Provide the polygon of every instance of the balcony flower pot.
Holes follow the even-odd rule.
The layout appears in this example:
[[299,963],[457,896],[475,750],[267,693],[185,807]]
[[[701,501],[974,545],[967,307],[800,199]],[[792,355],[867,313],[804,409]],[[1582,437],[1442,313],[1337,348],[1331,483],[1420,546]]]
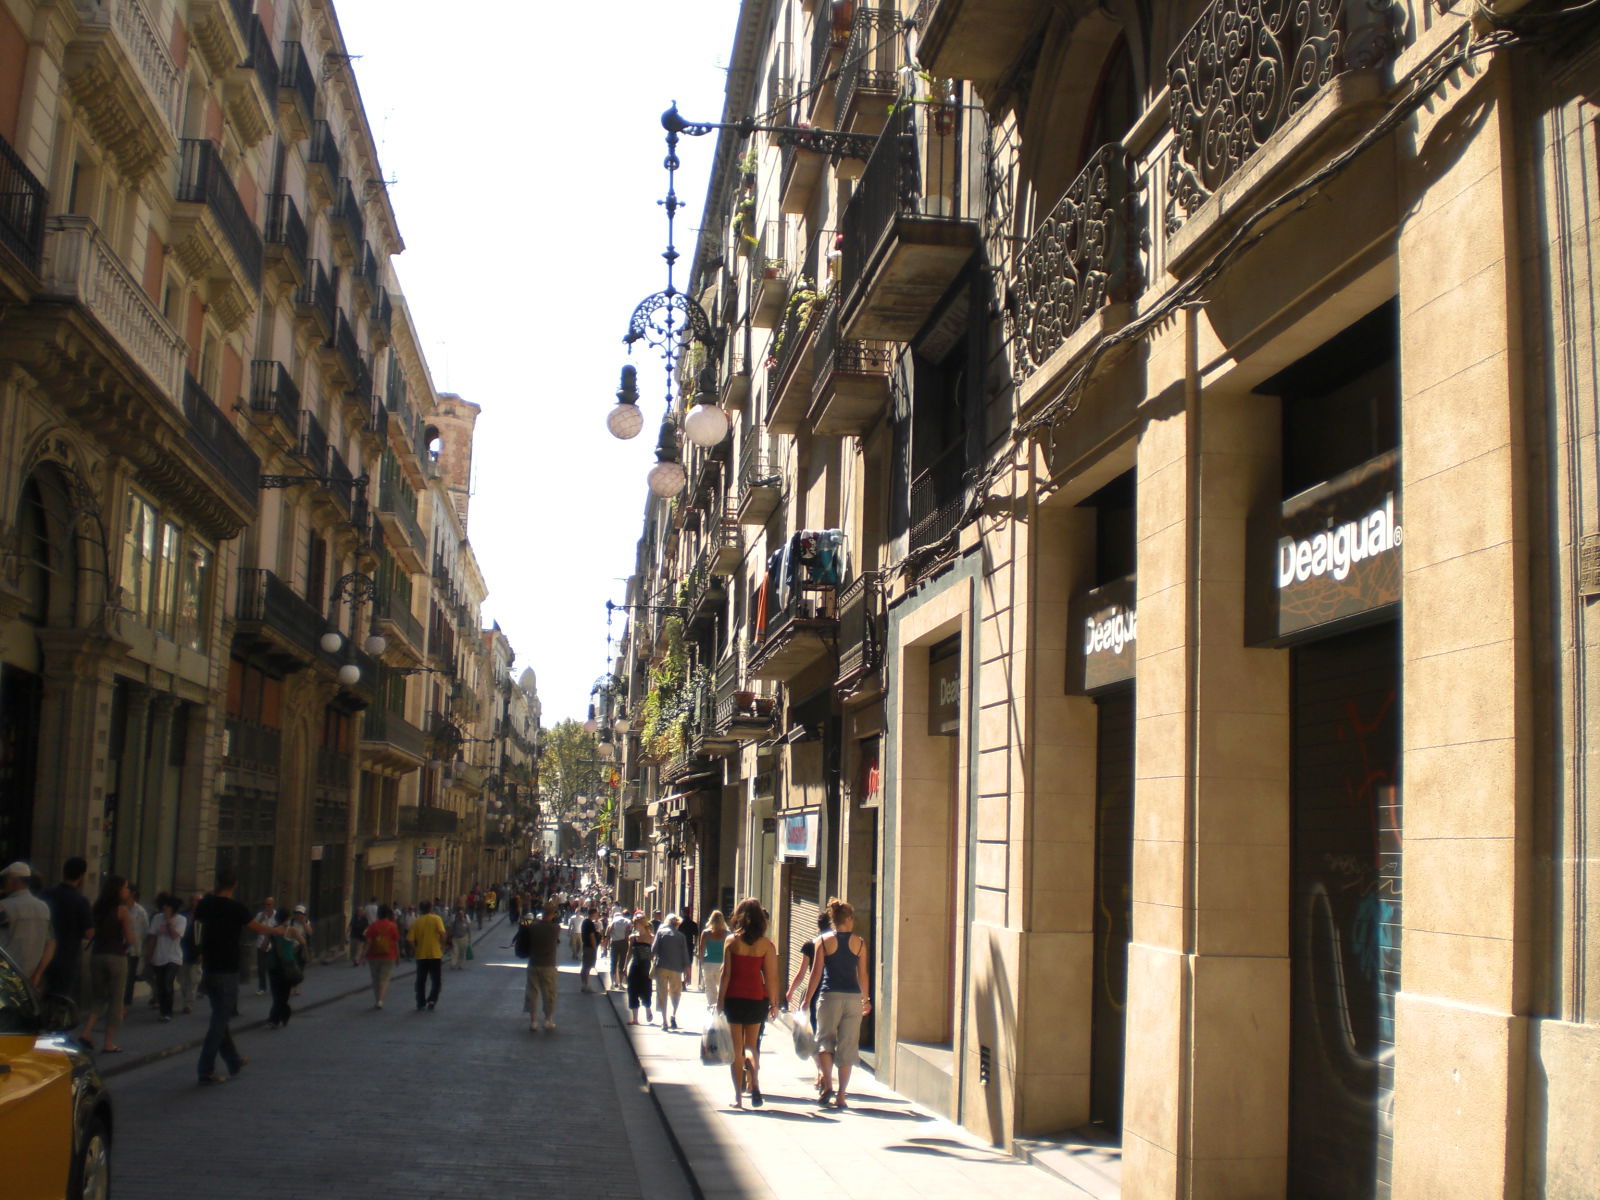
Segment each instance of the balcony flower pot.
[[746,691],[735,691],[733,695],[736,707],[742,711],[751,711],[757,699],[755,691]]
[[930,124],[936,136],[947,137],[955,133],[956,126],[957,110],[955,104],[946,102],[936,102],[929,105]]
[[775,708],[775,699],[771,697],[756,697],[754,705],[755,714],[761,718],[769,718],[773,716]]

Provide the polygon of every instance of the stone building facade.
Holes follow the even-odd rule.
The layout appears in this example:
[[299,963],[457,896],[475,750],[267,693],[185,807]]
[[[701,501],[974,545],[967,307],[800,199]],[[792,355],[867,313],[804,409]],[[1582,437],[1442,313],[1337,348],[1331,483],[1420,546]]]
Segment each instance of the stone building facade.
[[742,7],[729,73],[723,129],[690,282],[716,330],[708,353],[734,428],[723,446],[691,457],[684,495],[648,509],[635,595],[682,611],[637,610],[630,663],[633,734],[675,637],[688,647],[682,737],[647,746],[624,848],[687,847],[697,874],[663,859],[659,885],[704,905],[755,894],[772,910],[788,972],[817,902],[842,893],[863,913],[877,980],[873,1064],[890,1084],[1008,1148],[1063,1142],[1116,1167],[1129,1197],[1574,1197],[1589,1194],[1597,1162],[1597,921],[1589,684],[1599,511],[1593,497],[1596,21],[1574,4],[939,1],[891,5],[753,0]]
[[401,901],[464,890],[482,870],[487,752],[508,674],[482,636],[477,612],[486,590],[467,539],[465,493],[475,406],[435,391],[389,261],[403,248],[336,15],[327,0],[7,0],[0,4],[0,765],[0,857],[26,857],[52,875],[66,856],[84,854],[95,879],[115,871],[155,891],[204,889],[218,864],[237,867],[245,896],[309,904],[323,945],[340,945],[350,902],[369,893]]

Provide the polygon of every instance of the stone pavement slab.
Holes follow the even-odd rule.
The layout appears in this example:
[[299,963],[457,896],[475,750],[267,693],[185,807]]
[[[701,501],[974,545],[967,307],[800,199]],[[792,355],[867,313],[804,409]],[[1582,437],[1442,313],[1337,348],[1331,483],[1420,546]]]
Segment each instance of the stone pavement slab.
[[611,1005],[638,1058],[639,1066],[702,1195],[717,1200],[750,1197],[813,1200],[819,1195],[866,1200],[890,1200],[903,1196],[942,1198],[1002,1194],[1009,1200],[1083,1200],[1088,1194],[1065,1180],[985,1144],[963,1128],[925,1111],[880,1083],[859,1064],[851,1078],[850,1108],[844,1111],[822,1108],[815,1100],[813,1061],[795,1056],[788,1026],[768,1024],[762,1054],[763,1109],[734,1109],[729,1067],[702,1065],[698,1054],[707,1009],[701,993],[686,993],[678,1018],[682,1031],[673,1032],[656,1025],[628,1027],[625,996],[611,992]]

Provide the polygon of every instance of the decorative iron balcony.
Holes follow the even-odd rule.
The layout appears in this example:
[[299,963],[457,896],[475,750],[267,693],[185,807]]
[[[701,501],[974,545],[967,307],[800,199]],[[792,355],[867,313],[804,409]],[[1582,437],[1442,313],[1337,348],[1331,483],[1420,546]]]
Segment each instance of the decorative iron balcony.
[[309,161],[322,167],[329,195],[336,194],[342,174],[342,158],[331,128],[326,120],[317,120],[313,122],[310,142]]
[[810,46],[808,78],[811,82],[811,94],[808,103],[808,116],[814,126],[824,124],[824,100],[836,94],[836,89],[825,84],[831,69],[848,44],[854,14],[853,6],[838,5],[825,8],[818,6],[813,14],[813,26]]
[[741,525],[764,525],[776,509],[781,497],[782,479],[778,465],[770,460],[764,448],[766,439],[764,430],[755,429],[746,437],[740,461],[739,483],[738,518]]
[[932,546],[945,538],[959,526],[966,504],[966,452],[964,444],[958,441],[943,452],[931,466],[916,476],[912,484],[910,499],[910,549],[917,550]]
[[266,196],[267,215],[264,238],[269,256],[280,255],[286,260],[295,278],[304,280],[307,263],[308,235],[292,196],[279,193]]
[[[1213,0],[1166,63],[1173,141],[1169,166],[1166,222],[1169,233],[1177,229],[1333,78],[1347,69],[1371,67],[1390,53],[1394,44],[1387,27],[1389,5],[1351,5],[1339,0],[1305,6],[1288,5],[1276,0]],[[1349,8],[1362,10],[1353,29]]]
[[722,407],[732,410],[740,410],[748,398],[750,382],[747,338],[741,331],[735,330],[729,335],[727,348],[721,364],[723,373],[721,392]]
[[394,480],[384,479],[380,485],[378,507],[380,518],[385,518],[396,553],[411,572],[425,569],[428,543],[420,527],[416,513],[414,497],[408,497]]
[[401,805],[399,809],[399,835],[405,837],[440,835],[453,835],[458,832],[459,819],[456,813],[447,809],[429,806]]
[[252,412],[277,416],[287,434],[297,437],[299,429],[300,392],[285,366],[274,360],[253,360],[250,367],[249,405]]
[[882,588],[881,575],[869,572],[858,577],[840,591],[838,603],[839,628],[838,641],[839,664],[835,687],[848,693],[882,665],[883,633],[881,612]]
[[363,428],[363,432],[375,438],[381,444],[386,442],[389,419],[389,411],[373,396],[373,401],[369,408],[366,421]]
[[955,101],[947,105],[903,104],[894,112],[866,166],[842,221],[841,289],[844,335],[907,342],[919,331],[972,256],[978,241],[976,221],[965,210],[961,123],[965,110]]
[[887,403],[894,355],[888,343],[840,337],[838,309],[830,304],[817,334],[813,352],[814,370],[814,396],[808,422],[816,433],[829,436],[862,436],[876,424]]
[[289,651],[296,665],[319,661],[336,666],[339,660],[321,650],[320,640],[329,627],[322,613],[271,571],[257,568],[240,568],[238,575],[237,621],[242,631],[254,640]]
[[387,711],[382,704],[373,704],[364,711],[361,738],[364,743],[374,743],[389,746],[406,756],[419,762],[426,757],[425,741],[422,731],[398,714]]
[[787,297],[791,267],[783,258],[783,221],[773,220],[765,223],[762,233],[750,254],[749,312],[752,325],[764,328],[771,327],[782,314]]
[[326,473],[329,447],[325,431],[315,413],[307,408],[299,412],[297,441],[294,453],[319,475]]
[[297,41],[285,41],[281,43],[279,86],[281,89],[292,93],[299,107],[302,118],[309,127],[314,118],[317,105],[317,81],[305,56],[302,44]]
[[257,15],[250,13],[244,23],[249,51],[247,59],[242,65],[255,71],[257,79],[269,104],[275,104],[277,92],[280,85],[280,68],[272,47],[272,41]]
[[1138,288],[1137,238],[1132,229],[1135,218],[1131,169],[1128,155],[1119,144],[1110,144],[1095,153],[1015,259],[1009,288],[1019,378],[1032,373],[1099,309],[1114,301],[1128,299]]
[[331,279],[318,259],[307,259],[305,280],[295,293],[295,305],[305,313],[317,321],[325,336],[332,335],[335,327],[336,299]]
[[736,742],[759,740],[769,734],[775,722],[777,701],[775,697],[759,694],[753,690],[740,689],[724,696],[718,701],[714,724],[716,730]]
[[766,624],[758,626],[752,645],[749,672],[751,678],[789,682],[823,657],[833,653],[837,638],[836,587],[830,584],[803,583],[797,581],[784,588],[770,585],[766,601]]
[[730,576],[737,570],[742,557],[740,526],[735,509],[730,508],[708,520],[699,564],[707,577]]
[[791,297],[783,324],[775,340],[775,349],[769,362],[767,426],[772,432],[793,434],[798,431],[810,404],[813,362],[811,351],[813,338],[831,302],[817,296],[814,285],[807,279],[800,279]]
[[389,623],[419,657],[423,652],[426,644],[422,625],[414,615],[405,599],[397,594],[391,593],[381,597],[378,603],[377,614],[379,621]]
[[341,180],[332,216],[340,220],[349,239],[352,253],[356,257],[359,268],[359,255],[364,245],[365,233],[364,217],[350,179],[346,178]]
[[836,84],[837,128],[871,133],[880,130],[889,105],[898,93],[902,17],[893,7],[862,7],[855,14]]
[[183,405],[188,421],[187,440],[222,476],[238,500],[254,511],[258,502],[260,463],[258,456],[192,376],[185,374]]
[[210,140],[189,138],[180,140],[180,166],[175,198],[179,203],[203,203],[216,221],[252,287],[259,292],[262,275],[262,241],[229,176],[217,147]]
[[279,765],[282,738],[281,731],[266,725],[230,716],[224,722],[223,760],[228,769],[276,777],[279,773]]
[[336,353],[347,384],[347,390],[370,393],[371,389],[370,372],[366,366],[354,331],[343,310],[337,309],[334,330],[328,344]]
[[351,518],[354,496],[354,476],[338,448],[330,445],[328,449],[328,490],[347,519]]

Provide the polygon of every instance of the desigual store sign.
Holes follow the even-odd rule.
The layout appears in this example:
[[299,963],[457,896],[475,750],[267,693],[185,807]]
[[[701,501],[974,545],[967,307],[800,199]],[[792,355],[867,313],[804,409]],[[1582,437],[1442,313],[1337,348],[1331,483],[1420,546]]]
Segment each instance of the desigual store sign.
[[1106,688],[1133,680],[1135,676],[1137,625],[1135,577],[1129,576],[1103,585],[1079,596],[1069,608],[1069,652],[1067,690],[1073,694],[1093,694]]
[[1291,641],[1312,631],[1325,632],[1328,626],[1362,623],[1380,616],[1400,601],[1402,532],[1397,452],[1391,451],[1284,502],[1274,529],[1253,533],[1252,572],[1256,601],[1252,606],[1252,642]]

